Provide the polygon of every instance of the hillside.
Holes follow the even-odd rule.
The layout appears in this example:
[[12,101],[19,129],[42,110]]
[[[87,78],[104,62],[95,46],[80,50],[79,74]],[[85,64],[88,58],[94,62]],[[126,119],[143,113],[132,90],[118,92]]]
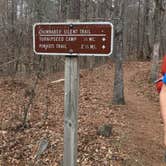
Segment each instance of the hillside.
[[[121,106],[113,106],[111,103],[114,74],[114,66],[111,62],[92,70],[81,70],[80,77],[80,88],[78,128],[78,159],[77,161],[79,166],[160,166],[164,165],[163,126],[160,115],[158,99],[158,95],[155,90],[154,85],[150,84],[148,80],[150,68],[150,62],[125,62],[124,67],[125,101],[127,105]],[[28,94],[28,90],[34,82],[34,78],[27,77],[27,78],[19,76],[13,80],[7,77],[0,77],[0,166],[15,166],[34,165],[43,166],[41,165],[56,166],[61,165],[63,153],[63,130],[64,98],[64,83],[59,83],[46,86],[52,81],[64,78],[63,73],[56,73],[58,74],[46,75],[41,78],[37,86],[35,98],[33,103],[30,108],[28,125],[24,130],[21,125],[22,115],[29,98]],[[110,137],[106,138],[97,134],[98,128],[104,124],[108,124],[112,125],[112,133]],[[42,139],[47,140],[47,146],[43,153],[35,160],[36,153],[39,145]]]

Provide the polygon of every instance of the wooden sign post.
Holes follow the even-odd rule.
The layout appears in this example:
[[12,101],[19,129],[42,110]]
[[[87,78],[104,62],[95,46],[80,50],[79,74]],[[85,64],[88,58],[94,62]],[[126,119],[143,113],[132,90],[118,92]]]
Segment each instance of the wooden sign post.
[[78,56],[107,56],[111,55],[113,47],[113,25],[108,22],[73,22],[69,23],[38,23],[34,25],[33,32],[33,46],[35,54],[50,55],[60,55],[65,56],[65,83],[64,120],[64,147],[63,166],[76,166],[77,156],[77,121],[78,107],[79,85],[79,69]]
[[64,123],[64,159],[63,157],[64,166],[76,166],[77,154],[77,122],[78,106],[79,86],[79,68],[78,57],[66,57],[65,62],[65,104]]

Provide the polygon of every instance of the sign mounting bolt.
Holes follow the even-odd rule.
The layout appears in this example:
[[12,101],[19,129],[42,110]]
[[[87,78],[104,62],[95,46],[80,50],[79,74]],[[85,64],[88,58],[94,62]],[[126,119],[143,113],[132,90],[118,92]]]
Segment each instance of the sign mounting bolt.
[[72,28],[73,28],[73,24],[70,24],[69,27]]

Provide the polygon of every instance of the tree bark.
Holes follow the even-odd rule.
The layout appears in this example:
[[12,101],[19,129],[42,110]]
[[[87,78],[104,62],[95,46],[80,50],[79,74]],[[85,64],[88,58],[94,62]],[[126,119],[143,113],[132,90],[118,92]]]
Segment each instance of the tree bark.
[[123,75],[123,55],[124,57],[123,52],[123,28],[124,6],[124,2],[122,1],[120,6],[117,7],[119,7],[118,11],[119,11],[118,15],[120,19],[121,20],[118,20],[117,24],[113,24],[115,25],[115,44],[114,49],[115,67],[114,86],[113,95],[112,104],[125,104],[124,93]]
[[154,34],[155,32],[154,39],[153,52],[152,59],[151,76],[150,78],[153,83],[157,78],[158,76],[158,72],[159,56],[160,45],[161,35],[161,28],[162,12],[162,8],[163,0],[155,0],[155,5],[154,22]]

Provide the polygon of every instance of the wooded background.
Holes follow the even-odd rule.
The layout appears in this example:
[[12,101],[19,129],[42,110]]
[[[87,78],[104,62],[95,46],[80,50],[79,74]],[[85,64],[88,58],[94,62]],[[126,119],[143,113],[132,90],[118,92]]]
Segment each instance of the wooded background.
[[[164,28],[166,25],[166,17],[165,13],[166,4],[166,0],[92,0],[80,0],[80,21],[111,21],[115,26],[115,44],[117,47],[121,43],[123,44],[122,55],[125,59],[136,60],[154,60],[155,62],[159,55],[162,56],[166,50],[166,29]],[[64,58],[62,57],[45,56],[40,59],[39,57],[34,55],[32,47],[32,27],[35,22],[65,22],[68,15],[67,10],[70,5],[71,0],[0,0],[0,40],[1,38],[0,47],[0,74],[7,74],[25,73],[32,74],[38,67],[40,62],[42,65],[41,71],[52,72],[61,71],[64,67]],[[80,66],[92,68],[97,65],[105,63],[108,58],[102,57],[81,57]],[[116,37],[120,34],[121,37],[116,40]],[[118,47],[114,52],[114,56],[119,48]]]

